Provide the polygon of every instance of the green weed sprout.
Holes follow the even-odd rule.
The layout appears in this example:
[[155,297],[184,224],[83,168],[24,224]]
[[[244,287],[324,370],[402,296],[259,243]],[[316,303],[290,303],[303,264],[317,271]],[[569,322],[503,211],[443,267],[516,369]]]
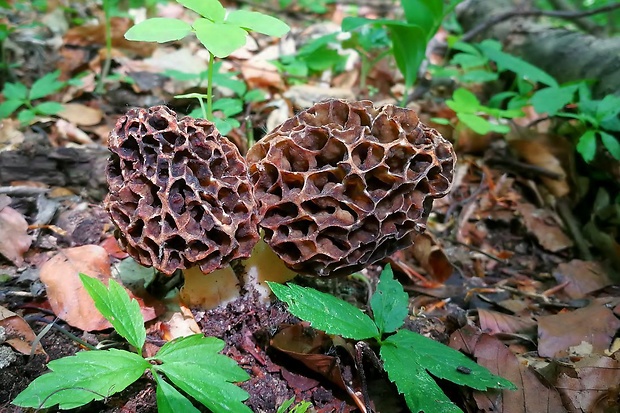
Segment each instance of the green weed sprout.
[[380,357],[390,380],[396,384],[399,392],[403,394],[407,405],[412,412],[439,413],[463,413],[445,394],[430,375],[461,385],[484,391],[490,388],[505,389],[517,389],[511,382],[493,374],[461,353],[433,340],[408,330],[401,328],[408,313],[408,296],[404,291],[402,285],[395,280],[389,264],[382,272],[378,286],[370,301],[374,320],[356,307],[331,295],[293,284],[283,285],[270,282],[269,286],[277,297],[288,304],[289,311],[294,315],[310,323],[313,327],[331,334],[354,340],[363,340],[374,339],[380,346]]
[[219,353],[224,347],[223,341],[213,337],[206,337],[201,334],[178,338],[166,343],[154,357],[145,358],[141,355],[146,336],[143,319],[138,302],[130,297],[122,286],[111,278],[108,288],[99,280],[80,274],[80,278],[96,307],[120,335],[124,337],[136,352],[115,349],[87,351],[81,351],[75,355],[51,361],[48,365],[51,372],[37,378],[12,401],[13,405],[41,409],[58,405],[60,409],[71,409],[85,405],[94,400],[102,400],[123,390],[144,375],[149,370],[157,383],[156,395],[158,411],[162,413],[184,412],[195,413],[200,412],[177,388],[181,390],[214,412],[252,413],[250,409],[241,402],[249,397],[246,392],[233,383],[248,380],[249,375],[231,359]]
[[306,401],[302,401],[294,405],[295,397],[293,396],[292,398],[288,399],[281,404],[277,409],[276,413],[306,413],[310,407],[312,407],[311,403]]
[[[289,26],[277,18],[258,12],[243,10],[235,10],[228,13],[218,0],[176,0],[180,4],[201,16],[191,24],[175,18],[150,18],[130,28],[125,34],[125,38],[132,41],[144,41],[161,43],[179,40],[193,32],[209,53],[207,88],[207,95],[199,94],[182,95],[176,97],[189,97],[198,99],[203,109],[203,116],[213,122],[213,112],[212,95],[214,58],[225,58],[238,49],[245,45],[248,32],[256,32],[275,37],[280,37],[290,30]],[[206,110],[202,98],[206,98]]]
[[60,72],[58,70],[47,74],[34,82],[29,90],[23,83],[18,82],[14,83],[6,82],[2,91],[6,100],[0,104],[0,119],[7,118],[19,109],[22,108],[18,113],[17,118],[22,125],[28,124],[38,116],[44,116],[55,115],[63,110],[64,106],[58,102],[45,102],[36,104],[35,101],[57,92],[64,87],[68,83],[58,80]]

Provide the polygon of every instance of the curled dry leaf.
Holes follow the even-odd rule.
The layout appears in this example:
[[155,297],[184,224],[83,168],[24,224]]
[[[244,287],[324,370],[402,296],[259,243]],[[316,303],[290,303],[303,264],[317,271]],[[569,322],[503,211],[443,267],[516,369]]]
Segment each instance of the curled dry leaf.
[[79,128],[74,124],[67,121],[63,119],[58,119],[56,122],[56,126],[59,136],[64,140],[81,144],[92,144],[94,143],[88,134]]
[[[35,334],[30,326],[22,317],[2,306],[0,306],[0,327],[4,327],[6,336],[5,343],[9,345],[21,353],[27,355],[32,354],[32,347],[36,338]],[[37,343],[35,354],[46,354],[40,343]]]
[[[84,288],[79,277],[79,272],[98,279],[106,284],[111,277],[111,269],[107,251],[102,247],[95,245],[85,245],[61,250],[42,266],[40,272],[40,279],[45,285],[50,306],[56,315],[71,325],[86,331],[93,331],[105,329],[111,327],[110,323],[102,316],[96,308],[93,301]],[[153,320],[156,316],[154,308],[145,306],[144,302],[141,298],[137,298],[129,291],[130,296],[138,301],[145,321]]]
[[329,88],[312,85],[296,85],[291,87],[284,93],[284,97],[291,100],[294,106],[298,108],[305,109],[309,108],[319,102],[330,99],[341,99],[351,101],[353,101],[357,98],[350,88]]
[[102,119],[103,113],[100,109],[92,108],[83,104],[73,103],[65,103],[62,111],[58,113],[58,116],[73,124],[80,126],[93,126],[98,124]]
[[490,310],[479,308],[478,313],[481,330],[489,334],[508,333],[523,333],[535,331],[536,322],[530,318],[518,317]]
[[28,223],[22,214],[9,206],[10,198],[5,195],[0,195],[0,254],[17,266],[23,265],[23,255],[30,247],[33,238],[27,234],[28,228]]
[[446,282],[453,272],[453,268],[444,251],[431,235],[426,233],[416,235],[413,246],[409,247],[404,253],[410,252],[416,260],[432,278],[435,281],[442,283]]
[[598,263],[579,260],[573,260],[567,263],[560,263],[553,274],[558,284],[569,283],[561,290],[568,295],[571,299],[580,299],[593,292],[606,287],[612,284],[604,268]]
[[529,233],[534,235],[542,247],[551,252],[558,252],[571,247],[574,245],[572,239],[568,237],[551,212],[546,210],[537,208],[533,205],[528,203],[517,203],[517,211],[522,215],[526,227]]

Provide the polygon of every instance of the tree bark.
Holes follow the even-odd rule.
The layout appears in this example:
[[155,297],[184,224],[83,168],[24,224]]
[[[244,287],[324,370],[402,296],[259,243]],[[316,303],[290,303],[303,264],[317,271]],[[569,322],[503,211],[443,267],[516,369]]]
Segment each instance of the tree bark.
[[[477,36],[475,40],[487,38],[497,39],[502,42],[506,51],[518,56],[548,72],[560,83],[584,79],[590,79],[596,82],[593,86],[593,95],[598,98],[611,94],[620,94],[620,37],[599,38],[577,31],[554,27],[548,24],[538,22],[539,18],[527,17],[515,17],[492,26]],[[466,32],[500,14],[514,10],[526,10],[523,1],[513,0],[466,0],[457,7],[458,20]]]

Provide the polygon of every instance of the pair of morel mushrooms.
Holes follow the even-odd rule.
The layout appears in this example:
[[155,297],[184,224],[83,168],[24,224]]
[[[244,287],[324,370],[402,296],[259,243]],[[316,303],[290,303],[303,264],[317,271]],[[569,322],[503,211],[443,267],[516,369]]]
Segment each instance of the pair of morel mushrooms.
[[119,119],[109,138],[110,157],[107,169],[109,193],[104,203],[115,225],[121,246],[142,265],[152,266],[166,275],[182,269],[186,278],[181,296],[187,305],[209,307],[237,296],[239,279],[229,264],[244,259],[245,273],[259,283],[266,279],[282,281],[297,273],[324,277],[350,274],[411,245],[415,236],[424,231],[433,200],[447,194],[451,187],[456,158],[451,144],[436,131],[422,124],[413,110],[388,105],[377,108],[369,101],[350,102],[331,100],[319,103],[287,120],[251,147],[244,159],[234,144],[220,134],[210,121],[185,117],[178,120],[176,114],[165,106],[131,110]]

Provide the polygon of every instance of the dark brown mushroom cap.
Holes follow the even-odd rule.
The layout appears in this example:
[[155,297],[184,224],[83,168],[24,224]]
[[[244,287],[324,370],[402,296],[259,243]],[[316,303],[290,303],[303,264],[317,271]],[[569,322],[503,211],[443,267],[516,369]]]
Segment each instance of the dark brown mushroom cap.
[[420,123],[414,111],[389,105],[376,108],[368,101],[349,103],[338,99],[319,103],[287,120],[252,147],[246,156],[261,219],[260,226],[265,230],[265,240],[290,268],[301,273],[323,276],[333,276],[349,274],[412,244],[414,235],[424,231],[433,200],[447,194],[451,188],[456,158],[451,144],[437,132]]
[[256,207],[246,165],[237,148],[217,131],[213,123],[187,117],[177,120],[176,113],[164,106],[157,106],[147,109],[133,109],[119,119],[109,138],[109,148],[112,153],[106,171],[109,188],[105,206],[118,230],[118,237],[122,246],[132,257],[145,266],[152,266],[164,273],[171,274],[176,270],[198,266],[205,274],[225,266],[236,258],[248,258],[258,239]]

